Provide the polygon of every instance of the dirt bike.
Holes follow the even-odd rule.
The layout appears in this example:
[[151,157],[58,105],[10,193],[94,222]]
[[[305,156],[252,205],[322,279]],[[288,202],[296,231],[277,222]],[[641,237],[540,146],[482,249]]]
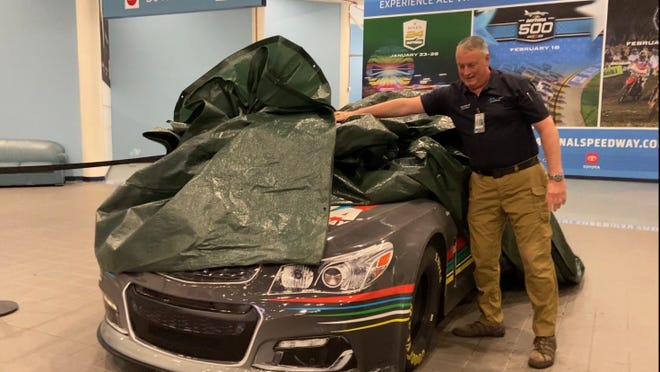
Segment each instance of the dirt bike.
[[625,101],[628,96],[634,101],[638,101],[642,95],[642,89],[647,78],[647,76],[638,74],[632,72],[626,80],[623,87],[622,87],[619,95],[618,102],[621,103]]
[[659,84],[656,84],[656,85],[648,100],[649,118],[649,120],[656,119],[658,118],[658,102]]

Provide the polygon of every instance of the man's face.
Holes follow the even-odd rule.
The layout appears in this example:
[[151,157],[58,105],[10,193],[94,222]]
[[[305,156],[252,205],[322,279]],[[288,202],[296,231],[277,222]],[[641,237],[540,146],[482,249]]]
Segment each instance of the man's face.
[[472,91],[478,91],[486,85],[490,76],[489,63],[489,55],[485,55],[480,51],[476,49],[470,50],[459,48],[456,52],[456,61],[460,78],[467,87]]

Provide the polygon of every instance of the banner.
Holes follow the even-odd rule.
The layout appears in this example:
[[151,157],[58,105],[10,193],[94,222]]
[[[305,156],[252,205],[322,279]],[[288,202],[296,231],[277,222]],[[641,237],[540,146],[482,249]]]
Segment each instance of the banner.
[[454,47],[463,38],[470,35],[471,12],[460,12],[448,14],[434,14],[374,19],[364,19],[364,37],[363,62],[364,68],[363,97],[382,91],[417,90],[429,90],[457,79],[458,75],[455,65]]
[[[564,173],[568,175],[586,177],[658,180],[658,131],[647,129],[625,129],[575,128],[559,128],[560,140]],[[546,166],[543,150],[540,146],[540,140],[537,135],[537,143],[539,143],[540,157]]]
[[[488,42],[492,68],[524,75],[530,79],[544,98],[546,105],[560,131],[564,170],[568,176],[658,180],[658,6],[656,0],[639,0],[632,3],[625,0],[562,1],[468,0],[365,0],[363,98],[378,91],[389,90],[424,90],[438,87],[458,79],[454,53],[457,42],[469,35],[479,35]],[[642,71],[633,73],[639,65]]]
[[237,8],[266,6],[266,0],[102,0],[103,17],[108,18],[117,18],[141,16],[182,13],[217,10],[223,10]]
[[542,3],[548,0],[450,0],[364,0],[364,17],[370,17],[409,14],[462,10],[467,9],[473,9],[483,7],[494,7],[504,5]]

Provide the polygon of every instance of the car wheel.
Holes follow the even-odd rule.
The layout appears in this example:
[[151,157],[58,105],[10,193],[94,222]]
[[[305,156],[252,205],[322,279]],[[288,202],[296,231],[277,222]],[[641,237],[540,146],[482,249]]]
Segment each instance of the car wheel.
[[410,371],[420,365],[427,354],[432,340],[435,334],[435,327],[438,321],[439,303],[441,296],[441,289],[442,267],[440,256],[433,247],[427,245],[421,262],[416,281],[413,299],[406,343],[406,371]]
[[625,99],[628,95],[630,91],[629,86],[625,86],[621,89],[618,100],[619,103],[623,103]]

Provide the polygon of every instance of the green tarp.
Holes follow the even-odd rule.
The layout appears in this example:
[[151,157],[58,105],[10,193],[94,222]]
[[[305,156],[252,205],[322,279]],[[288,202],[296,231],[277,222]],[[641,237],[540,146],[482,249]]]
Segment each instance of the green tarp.
[[[323,254],[330,202],[366,204],[394,202],[423,197],[436,199],[446,207],[461,232],[466,235],[467,188],[470,172],[467,159],[458,149],[459,141],[451,119],[443,116],[412,115],[398,118],[376,119],[370,115],[357,116],[335,127],[328,83],[318,67],[302,48],[279,36],[255,43],[225,59],[183,91],[175,107],[171,128],[157,128],[144,134],[148,138],[163,144],[168,152],[163,158],[133,175],[97,209],[95,252],[101,269],[112,272],[137,271],[177,271],[259,263],[287,263],[318,264]],[[581,261],[573,254],[553,216],[553,252],[560,282],[580,282],[584,268]],[[502,267],[506,272],[520,273],[522,269],[512,233],[507,228],[503,241]],[[376,93],[341,109],[352,109],[399,97],[419,94],[412,92]]]
[[[452,120],[445,116],[412,115],[398,118],[377,119],[370,115],[362,115],[350,119],[338,127],[335,151],[333,193],[355,203],[371,204],[409,200],[422,197],[430,197],[440,201],[450,212],[459,229],[466,231],[465,216],[467,208],[467,190],[466,186],[470,173],[467,163],[468,159],[457,150],[457,139]],[[353,104],[345,106],[341,110],[351,110],[398,97],[414,95],[414,92],[388,92],[374,94]]]
[[95,252],[101,269],[112,272],[137,271],[179,271],[231,265],[245,265],[262,262],[296,262],[313,264],[320,262],[325,243],[332,181],[332,162],[335,139],[335,126],[328,82],[319,68],[304,50],[284,38],[274,37],[256,43],[228,57],[183,91],[176,105],[171,138],[181,139],[173,150],[155,163],[135,173],[97,209]]

